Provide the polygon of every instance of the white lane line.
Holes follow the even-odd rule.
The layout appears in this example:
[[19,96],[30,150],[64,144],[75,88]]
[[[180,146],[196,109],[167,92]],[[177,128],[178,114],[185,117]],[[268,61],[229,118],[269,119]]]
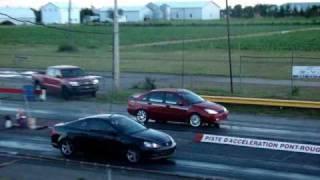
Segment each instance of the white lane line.
[[227,136],[223,136],[207,134],[197,134],[195,138],[196,141],[199,142],[209,143],[220,144],[238,146],[254,148],[268,149],[273,150],[287,151],[292,152],[296,152],[320,155],[320,146],[311,144],[303,144],[286,142],[278,141],[264,140],[260,139],[246,138]]
[[296,136],[300,136],[302,135],[298,133],[303,133],[304,138],[305,137],[308,136],[312,137],[316,137],[320,139],[320,134],[315,132],[300,132],[288,130],[280,129],[282,130],[278,129],[263,128],[257,127],[250,127],[234,125],[230,124],[231,125],[225,124],[219,126],[221,126],[221,128],[233,130],[238,130],[252,132],[265,133],[272,134],[289,135]]
[[19,149],[29,150],[40,151],[52,151],[52,148],[48,145],[39,144],[33,143],[24,142],[12,141],[0,140],[0,147],[12,148]]

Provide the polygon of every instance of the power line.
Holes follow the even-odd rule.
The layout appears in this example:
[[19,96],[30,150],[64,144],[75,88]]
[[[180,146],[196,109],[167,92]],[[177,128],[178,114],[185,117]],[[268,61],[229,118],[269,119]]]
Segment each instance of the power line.
[[58,27],[53,26],[49,26],[42,24],[38,24],[31,21],[18,19],[11,16],[7,14],[3,13],[0,12],[0,16],[1,15],[8,17],[8,18],[19,22],[32,24],[38,26],[44,27],[50,29],[61,31],[67,32],[80,33],[87,34],[104,35],[109,35],[111,34],[103,33],[96,32],[84,31],[74,30]]

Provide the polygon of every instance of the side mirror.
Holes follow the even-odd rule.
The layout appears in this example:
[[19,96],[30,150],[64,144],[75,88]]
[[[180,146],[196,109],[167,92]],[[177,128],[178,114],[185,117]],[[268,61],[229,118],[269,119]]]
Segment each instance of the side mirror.
[[185,106],[184,105],[183,101],[179,101],[178,100],[177,105],[181,106]]

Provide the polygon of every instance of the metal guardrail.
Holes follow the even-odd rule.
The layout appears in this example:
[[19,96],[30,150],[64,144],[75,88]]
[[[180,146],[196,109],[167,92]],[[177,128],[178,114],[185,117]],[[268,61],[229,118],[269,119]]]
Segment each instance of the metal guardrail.
[[210,101],[222,103],[235,104],[255,105],[266,106],[286,107],[305,108],[307,108],[320,109],[320,102],[314,101],[310,101],[290,100],[285,100],[273,99],[253,98],[236,97],[216,96],[201,96],[204,98]]

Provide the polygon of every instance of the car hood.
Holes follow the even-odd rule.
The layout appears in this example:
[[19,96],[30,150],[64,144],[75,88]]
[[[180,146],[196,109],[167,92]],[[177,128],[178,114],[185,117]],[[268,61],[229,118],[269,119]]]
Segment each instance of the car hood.
[[196,104],[194,104],[194,106],[205,109],[211,109],[217,111],[223,110],[224,108],[222,105],[208,101],[206,101]]
[[142,131],[132,134],[133,137],[136,138],[146,141],[153,142],[159,144],[164,144],[170,141],[170,136],[168,134],[152,129],[145,129],[147,130]]

